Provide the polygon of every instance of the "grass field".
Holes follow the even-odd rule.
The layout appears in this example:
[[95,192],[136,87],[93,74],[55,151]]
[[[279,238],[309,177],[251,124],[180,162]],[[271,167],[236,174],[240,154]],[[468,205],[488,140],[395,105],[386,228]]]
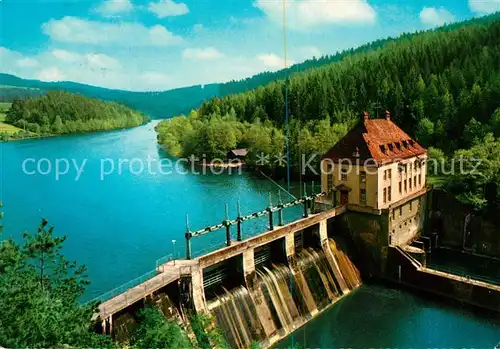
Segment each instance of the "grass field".
[[11,105],[11,103],[1,102],[0,103],[0,113],[4,113],[8,111],[10,109]]

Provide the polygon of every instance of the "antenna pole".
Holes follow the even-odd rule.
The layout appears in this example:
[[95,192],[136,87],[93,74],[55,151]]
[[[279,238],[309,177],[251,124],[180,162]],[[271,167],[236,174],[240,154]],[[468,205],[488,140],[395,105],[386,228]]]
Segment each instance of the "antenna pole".
[[[286,145],[287,159],[286,163],[287,167],[287,191],[290,192],[290,148],[289,139],[290,135],[289,124],[289,119],[288,96],[288,90],[289,84],[288,73],[289,72],[285,71],[286,76],[285,79],[285,113],[286,135]],[[287,61],[287,44],[286,21],[286,0],[283,0],[283,22],[284,56],[284,66],[286,71],[288,66]]]

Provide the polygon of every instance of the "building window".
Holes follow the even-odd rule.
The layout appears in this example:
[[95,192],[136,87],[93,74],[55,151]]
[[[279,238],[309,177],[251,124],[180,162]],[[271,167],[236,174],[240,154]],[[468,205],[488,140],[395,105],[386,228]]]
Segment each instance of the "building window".
[[412,188],[412,178],[410,177],[408,181],[409,183],[409,189],[411,192]]
[[392,219],[395,220],[395,209],[393,209],[392,212]]
[[360,172],[360,181],[361,183],[365,183],[366,181],[366,172],[362,171],[364,172]]
[[411,200],[409,203],[409,210],[412,211],[412,208],[413,204],[412,206],[413,202]]
[[404,190],[406,194],[407,191],[407,181],[405,178],[404,183]]
[[402,194],[402,183],[400,180],[399,185],[399,193]]
[[364,189],[360,189],[360,201],[362,204],[366,204],[366,190]]
[[417,177],[415,174],[414,179],[414,186],[416,189],[417,185]]
[[418,177],[419,186],[421,186],[421,174],[419,174]]
[[399,216],[402,216],[403,212],[402,211],[402,206],[400,206],[399,209]]
[[387,189],[387,194],[388,202],[391,202],[391,187],[390,185]]
[[346,169],[342,169],[341,172],[341,181],[347,181],[347,171]]
[[390,180],[392,176],[392,169],[388,169],[390,170],[387,170],[388,178]]
[[387,180],[387,170],[385,170],[384,173],[384,178],[383,176],[384,181]]
[[383,190],[383,203],[386,203],[387,201],[387,190],[385,187]]

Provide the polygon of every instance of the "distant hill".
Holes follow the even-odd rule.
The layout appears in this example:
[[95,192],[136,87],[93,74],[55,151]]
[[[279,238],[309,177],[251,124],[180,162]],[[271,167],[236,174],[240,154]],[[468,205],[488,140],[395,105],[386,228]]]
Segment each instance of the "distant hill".
[[[28,137],[90,132],[135,127],[148,122],[149,118],[142,113],[116,102],[106,101],[86,97],[79,94],[73,94],[66,91],[50,91],[38,97],[26,99],[15,99],[11,106],[6,103],[0,103],[3,112],[8,109],[0,121],[1,125],[0,140],[5,140]],[[18,128],[12,131],[12,127]]]
[[205,100],[218,95],[218,84],[205,85],[204,87],[196,86],[159,92],[135,92],[103,88],[79,83],[63,81],[64,82],[44,82],[37,80],[30,80],[24,79],[8,74],[0,74],[0,101],[9,102],[16,98],[24,98],[44,94],[51,90],[63,90],[72,93],[77,93],[88,97],[111,101],[116,101],[143,112],[153,117],[162,118],[173,116],[190,110],[197,107]]
[[389,38],[369,43],[355,49],[351,49],[332,55],[327,55],[317,58],[315,57],[276,72],[263,72],[245,79],[230,81],[226,83],[214,83],[203,86],[199,85],[158,92],[136,92],[103,88],[89,85],[66,81],[60,82],[44,82],[37,80],[27,80],[12,75],[0,73],[0,102],[10,102],[15,98],[24,98],[41,95],[50,90],[63,90],[73,93],[78,93],[89,97],[120,102],[145,113],[154,118],[166,118],[186,113],[199,107],[203,102],[215,97],[223,97],[228,95],[247,91],[280,79],[284,79],[288,75],[340,61],[345,57],[354,53],[367,52],[382,47],[395,39]]
[[[317,154],[324,154],[324,145],[333,146],[337,138],[324,131],[332,125],[350,125],[358,121],[362,112],[366,111],[375,117],[384,115],[386,110],[391,111],[393,120],[425,146],[438,147],[448,153],[471,146],[490,132],[500,137],[500,13],[414,34],[406,34],[376,49],[348,55],[340,61],[291,75],[288,84],[282,79],[239,94],[233,94],[205,102],[195,114],[198,119],[208,121],[218,118],[231,120],[233,114],[241,123],[268,120],[278,127],[285,127],[285,109],[289,112],[291,143],[303,148],[317,146]],[[285,92],[289,102],[286,109]],[[299,154],[301,149],[291,149]],[[310,138],[316,134],[316,140]]]

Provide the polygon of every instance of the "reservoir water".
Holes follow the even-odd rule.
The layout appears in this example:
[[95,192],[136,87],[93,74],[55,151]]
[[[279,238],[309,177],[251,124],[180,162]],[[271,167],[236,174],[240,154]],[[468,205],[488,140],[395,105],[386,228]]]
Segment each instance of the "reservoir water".
[[[189,213],[190,226],[193,231],[224,220],[224,204],[229,204],[230,216],[236,216],[236,203],[240,199],[243,214],[263,209],[268,205],[270,191],[275,203],[279,189],[277,184],[251,173],[194,174],[183,163],[175,170],[175,159],[157,147],[154,122],[134,129],[94,134],[69,136],[4,143],[0,143],[0,199],[4,204],[4,234],[20,239],[23,231],[35,231],[41,218],[46,217],[56,229],[56,235],[67,235],[64,252],[66,256],[87,266],[91,283],[86,298],[91,299],[155,268],[156,259],[172,253],[180,257],[184,256],[185,214]],[[277,346],[283,348],[300,342],[302,347],[377,347],[394,348],[461,347],[492,348],[500,339],[500,320],[474,314],[470,311],[452,307],[400,291],[374,286],[364,286]],[[220,231],[192,241],[194,254],[223,245],[225,232]],[[244,223],[244,236],[255,234],[266,229],[267,222],[265,218]],[[285,219],[289,221],[301,216],[301,207],[296,207],[285,212]],[[54,172],[57,162],[62,173],[66,170],[64,158],[70,163],[66,174],[57,179]],[[161,174],[158,160],[162,160]]]

